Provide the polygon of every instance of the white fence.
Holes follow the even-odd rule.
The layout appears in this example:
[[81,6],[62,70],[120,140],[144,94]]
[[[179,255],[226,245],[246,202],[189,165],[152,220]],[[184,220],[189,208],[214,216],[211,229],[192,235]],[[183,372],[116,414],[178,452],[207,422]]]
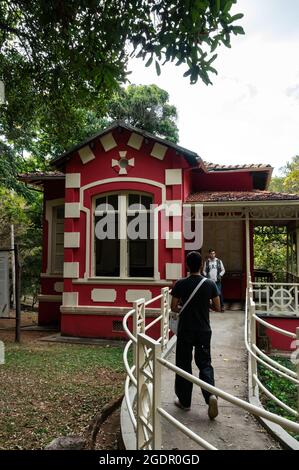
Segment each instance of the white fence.
[[[130,339],[124,351],[124,362],[127,373],[125,385],[125,398],[128,411],[136,436],[136,448],[142,450],[162,449],[161,421],[162,417],[198,444],[204,449],[217,450],[213,445],[187,427],[164,409],[161,403],[161,376],[165,367],[218,397],[255,415],[277,424],[288,430],[299,434],[299,424],[295,422],[268,411],[261,406],[255,406],[203,381],[179,368],[164,358],[164,353],[169,337],[169,288],[163,288],[160,295],[147,302],[143,299],[134,302],[134,308],[126,314],[123,321],[124,329]],[[277,374],[286,378],[299,386],[299,369],[297,365],[297,372],[292,371],[265,355],[256,345],[256,322],[266,323],[256,315],[252,284],[250,282],[247,291],[245,327],[245,343],[249,354],[252,394],[258,397],[259,389],[297,419],[299,410],[292,409],[271,393],[261,381],[258,375],[257,363],[260,363]],[[145,317],[146,307],[151,303],[160,299],[161,305],[161,313],[150,325],[145,326]],[[156,341],[145,333],[156,323],[160,323],[160,338]],[[298,340],[297,347],[299,352],[299,327],[297,331],[297,335],[266,324],[269,328]],[[133,346],[133,364],[129,366],[128,355],[129,349]],[[133,334],[128,327],[128,322],[131,317],[133,321]],[[132,388],[135,393],[130,393]]]
[[255,303],[256,312],[267,315],[290,316],[299,316],[299,284],[293,283],[276,283],[254,282],[252,283],[253,293],[253,299]]

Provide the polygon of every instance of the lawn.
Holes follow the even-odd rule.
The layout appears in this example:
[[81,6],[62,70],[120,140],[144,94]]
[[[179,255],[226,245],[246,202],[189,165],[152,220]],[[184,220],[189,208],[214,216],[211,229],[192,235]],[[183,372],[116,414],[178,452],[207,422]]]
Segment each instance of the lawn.
[[[290,407],[297,411],[298,408],[298,393],[297,385],[283,377],[280,376],[270,370],[259,364],[258,367],[260,379],[266,388],[275,396]],[[296,422],[296,417],[289,413],[261,392],[261,396],[262,402],[266,409]],[[296,367],[289,359],[280,357],[272,356],[273,359],[282,365],[294,371],[296,370]],[[298,441],[299,439],[299,435],[291,433]]]
[[[40,449],[45,447],[53,438],[73,434],[79,435],[88,425],[92,417],[107,403],[121,394],[125,378],[122,359],[122,345],[116,346],[87,346],[41,342],[35,339],[28,342],[23,334],[24,342],[20,345],[15,345],[10,338],[5,342],[6,354],[6,361],[4,365],[0,365],[0,382],[1,386],[0,405],[0,449]],[[0,340],[4,339],[0,333]]]

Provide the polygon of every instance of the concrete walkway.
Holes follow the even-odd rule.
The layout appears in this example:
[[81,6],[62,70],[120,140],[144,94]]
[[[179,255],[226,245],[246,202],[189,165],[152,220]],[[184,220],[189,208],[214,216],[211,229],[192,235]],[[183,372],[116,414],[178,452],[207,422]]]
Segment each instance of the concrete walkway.
[[[174,392],[174,373],[163,367],[162,390],[162,407],[184,424],[219,449],[233,450],[242,449],[260,450],[275,449],[280,449],[279,445],[264,429],[253,416],[243,410],[219,398],[219,415],[215,421],[210,421],[207,415],[207,407],[204,401],[199,387],[193,386],[193,393],[192,406],[190,411],[184,411],[177,408],[173,403],[175,397]],[[216,386],[240,398],[247,400],[247,356],[244,343],[244,312],[236,311],[237,312],[211,313],[211,321],[213,333],[212,342],[212,357],[215,374]],[[164,449],[199,450],[201,447],[186,436],[162,417],[162,441]],[[166,359],[174,363],[175,356],[174,351]],[[198,369],[194,363],[193,374],[198,376]]]

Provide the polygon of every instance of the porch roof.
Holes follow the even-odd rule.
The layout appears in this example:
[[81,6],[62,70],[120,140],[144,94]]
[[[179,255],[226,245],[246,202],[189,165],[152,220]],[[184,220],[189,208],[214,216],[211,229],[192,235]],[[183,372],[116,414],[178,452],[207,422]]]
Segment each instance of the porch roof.
[[299,194],[293,194],[277,192],[273,192],[262,190],[254,190],[252,191],[220,191],[216,192],[212,191],[205,191],[193,193],[189,194],[186,200],[187,203],[193,202],[197,203],[228,202],[249,201],[247,202],[272,201],[299,201]]
[[33,172],[29,173],[21,174],[18,175],[18,179],[24,182],[25,183],[29,183],[38,186],[43,185],[44,181],[51,180],[64,180],[66,176],[62,173],[58,171],[51,171],[49,172]]

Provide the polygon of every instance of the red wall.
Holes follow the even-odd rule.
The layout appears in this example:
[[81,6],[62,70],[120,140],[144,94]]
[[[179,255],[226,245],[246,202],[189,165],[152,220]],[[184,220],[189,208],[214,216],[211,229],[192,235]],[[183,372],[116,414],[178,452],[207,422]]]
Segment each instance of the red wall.
[[[82,315],[62,314],[61,325],[61,334],[66,336],[89,337],[93,337],[115,339],[129,339],[124,331],[116,332],[112,330],[113,321],[122,321],[123,317],[119,316],[90,315],[86,314]],[[157,339],[160,337],[160,324],[158,321],[153,327],[146,331],[152,338]],[[146,318],[146,324],[150,323],[155,318]],[[132,324],[130,320],[128,324],[130,330],[132,331]]]
[[58,326],[59,328],[61,315],[60,310],[61,302],[46,302],[40,301],[39,304],[38,325],[41,326]]
[[[265,332],[268,337],[270,341],[270,345],[271,349],[274,349],[286,351],[290,351],[296,349],[295,340],[272,330],[268,328],[265,328]],[[266,317],[263,319],[272,325],[293,333],[296,333],[296,330],[299,326],[299,318],[276,318]]]
[[216,172],[206,173],[201,170],[193,170],[191,179],[192,181],[192,192],[201,191],[244,191],[253,189],[253,183],[252,176],[251,172]]

